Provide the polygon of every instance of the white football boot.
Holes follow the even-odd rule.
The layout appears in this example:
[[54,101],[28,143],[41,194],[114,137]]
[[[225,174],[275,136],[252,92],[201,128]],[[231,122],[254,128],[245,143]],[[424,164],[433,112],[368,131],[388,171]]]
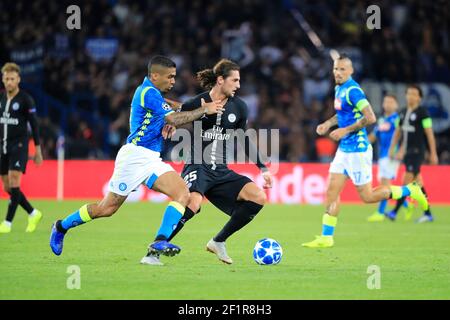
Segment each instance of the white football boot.
[[231,258],[228,255],[226,251],[225,242],[217,242],[212,239],[207,243],[206,248],[206,250],[217,255],[218,259],[227,264],[232,264],[233,262]]
[[147,255],[142,258],[140,262],[141,264],[152,265],[157,265],[161,266],[164,265],[160,260],[160,256],[159,254],[149,253]]

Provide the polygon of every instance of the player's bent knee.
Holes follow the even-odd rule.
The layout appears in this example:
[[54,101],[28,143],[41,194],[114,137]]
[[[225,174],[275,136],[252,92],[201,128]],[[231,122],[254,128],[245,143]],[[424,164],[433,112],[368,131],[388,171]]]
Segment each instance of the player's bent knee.
[[254,199],[250,200],[252,201],[263,206],[266,203],[267,199],[266,193],[263,191],[261,190],[255,194]]
[[196,201],[192,201],[192,198],[191,201],[190,201],[188,206],[192,212],[194,212],[196,215],[200,210],[201,204],[201,200],[200,202]]
[[197,193],[198,192],[194,192],[190,194],[190,200],[188,206],[192,212],[197,213],[200,211],[201,203],[202,205],[203,196]]

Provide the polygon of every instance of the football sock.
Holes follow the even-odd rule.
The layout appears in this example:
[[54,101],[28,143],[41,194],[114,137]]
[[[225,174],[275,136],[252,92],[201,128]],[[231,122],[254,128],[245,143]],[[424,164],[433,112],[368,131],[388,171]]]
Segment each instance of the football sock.
[[387,200],[383,200],[379,203],[378,212],[378,213],[383,214],[385,213],[385,211],[387,204]]
[[323,225],[322,232],[322,236],[332,236],[334,235],[334,231],[337,223],[337,217],[329,215],[330,214],[324,214],[323,217],[323,221],[322,219]]
[[411,192],[410,191],[406,186],[390,186],[391,194],[391,198],[395,200],[397,200],[403,197],[409,196]]
[[[429,204],[427,210],[424,210],[424,214],[428,216],[432,216],[431,215],[430,207]],[[421,189],[425,196],[428,198],[428,196],[424,187],[422,185]]]
[[222,229],[222,230],[212,239],[217,242],[222,242],[226,241],[228,237],[249,223],[258,213],[264,206],[251,201],[237,201],[235,207],[229,220]]
[[58,225],[63,228],[64,232],[71,228],[73,228],[79,225],[81,225],[92,220],[92,219],[89,215],[87,208],[87,205],[84,205],[78,210],[72,214],[68,216],[63,220],[62,219],[61,223]]
[[396,214],[400,208],[406,201],[406,197],[403,197],[397,200],[395,208],[393,210]]
[[189,207],[186,207],[185,211],[182,217],[178,223],[176,227],[168,238],[167,241],[171,241],[180,230],[184,227],[185,223],[191,219],[195,214]]
[[175,201],[170,202],[165,211],[161,225],[157,233],[156,240],[164,240],[168,239],[177,226],[185,211],[185,207],[184,207],[179,203]]
[[13,221],[17,208],[19,204],[20,198],[21,193],[20,188],[10,188],[10,199],[7,211],[6,221],[11,222]]
[[21,194],[20,201],[19,203],[22,208],[29,214],[31,214],[32,213],[34,209],[27,199],[23,193],[22,191]]
[[[20,195],[19,205],[29,214],[31,214],[32,213],[34,209],[28,201],[24,194],[20,190]],[[11,192],[9,190],[8,194],[11,196]]]

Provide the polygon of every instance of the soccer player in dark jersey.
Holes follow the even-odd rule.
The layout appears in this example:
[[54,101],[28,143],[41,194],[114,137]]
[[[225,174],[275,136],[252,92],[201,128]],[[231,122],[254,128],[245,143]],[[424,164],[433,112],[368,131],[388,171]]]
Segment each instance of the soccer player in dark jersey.
[[2,81],[5,87],[5,92],[0,93],[0,172],[4,189],[10,196],[6,218],[0,225],[0,233],[9,233],[11,230],[12,222],[19,204],[29,214],[26,232],[33,232],[42,218],[42,214],[39,210],[34,209],[20,189],[21,179],[23,173],[25,173],[28,159],[28,124],[30,124],[32,130],[32,134],[36,148],[36,154],[34,158],[36,165],[41,165],[43,160],[40,145],[39,135],[36,114],[36,106],[31,96],[19,88],[20,78],[20,68],[17,64],[9,62],[4,65],[1,70],[2,74]]
[[[394,134],[389,152],[390,157],[394,159],[395,147],[399,142],[402,135],[403,137],[402,143],[399,151],[395,157],[399,160],[403,160],[406,170],[403,183],[407,184],[415,180],[422,188],[423,193],[426,194],[423,184],[423,180],[420,173],[420,168],[425,159],[425,154],[428,146],[430,154],[430,164],[434,165],[438,165],[438,159],[434,134],[432,128],[432,121],[428,113],[426,108],[420,105],[423,96],[421,88],[417,85],[408,85],[406,93],[407,108],[400,112],[400,123]],[[434,221],[428,204],[424,210],[424,215],[417,220],[418,223],[429,222]],[[404,202],[404,197],[397,201],[396,207],[387,215],[391,220],[395,220],[397,212]]]
[[[226,156],[229,147],[227,143],[236,133],[236,129],[245,130],[248,116],[247,104],[234,94],[240,87],[240,67],[230,60],[222,59],[211,69],[207,69],[197,73],[197,78],[200,82],[201,86],[207,90],[188,101],[182,104],[181,111],[190,110],[202,100],[208,101],[217,100],[224,101],[224,113],[219,115],[207,115],[194,122],[194,132],[191,141],[191,151],[182,172],[182,176],[187,184],[191,194],[190,201],[184,215],[171,235],[169,241],[179,232],[186,222],[199,212],[204,196],[216,207],[231,217],[222,229],[207,243],[206,248],[209,252],[215,253],[220,260],[227,264],[231,264],[232,260],[227,254],[225,242],[229,237],[249,223],[264,206],[266,199],[266,193],[247,177],[238,174],[228,168]],[[248,154],[253,154],[257,155],[256,159],[252,159],[261,170],[265,181],[264,188],[270,188],[272,184],[272,178],[255,147],[248,139],[246,144],[250,149],[244,148]]]

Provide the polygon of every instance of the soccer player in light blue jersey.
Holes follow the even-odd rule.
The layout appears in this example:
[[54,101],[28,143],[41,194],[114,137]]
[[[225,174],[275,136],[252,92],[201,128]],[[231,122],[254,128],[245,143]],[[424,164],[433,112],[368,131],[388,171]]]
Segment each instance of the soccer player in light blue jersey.
[[333,72],[336,84],[334,107],[337,114],[320,125],[315,130],[320,135],[325,135],[333,125],[339,127],[330,133],[330,137],[339,143],[339,147],[329,169],[329,180],[325,200],[326,212],[323,217],[322,235],[318,236],[312,241],[301,245],[312,248],[322,248],[331,247],[335,244],[333,238],[339,212],[339,196],[345,185],[346,180],[350,178],[356,187],[362,201],[366,203],[375,203],[387,199],[398,199],[404,196],[409,196],[417,200],[424,209],[428,205],[427,200],[420,187],[414,183],[402,187],[398,186],[384,186],[372,187],[372,148],[367,137],[366,127],[376,122],[376,118],[370,105],[363,91],[359,85],[351,76],[353,72],[352,61],[348,56],[342,55],[334,61]]
[[[369,140],[372,144],[377,142],[379,155],[378,166],[378,179],[381,184],[389,186],[392,180],[396,178],[400,162],[400,161],[389,157],[389,150],[393,135],[399,123],[399,116],[397,112],[398,104],[396,97],[391,94],[386,94],[383,99],[383,104],[382,104],[384,115],[378,119],[377,124],[372,132],[369,136]],[[387,200],[382,200],[379,205],[377,211],[368,217],[368,222],[380,222],[385,220],[385,212],[387,204]],[[414,207],[410,202],[406,201],[402,204],[406,207],[405,220],[410,220]]]
[[[125,145],[121,147],[116,157],[114,172],[110,181],[108,193],[101,202],[84,205],[79,209],[62,220],[58,220],[53,224],[50,240],[50,246],[54,254],[58,255],[62,253],[64,237],[68,230],[98,218],[112,216],[119,208],[131,192],[143,184],[152,189],[166,195],[172,199],[165,210],[161,226],[157,234],[157,241],[150,244],[149,251],[169,256],[179,253],[180,248],[166,240],[177,225],[185,210],[190,198],[189,191],[183,179],[173,169],[170,165],[162,161],[160,154],[163,140],[162,129],[166,123],[177,126],[196,120],[206,114],[222,113],[223,108],[219,101],[213,101],[209,103],[201,102],[201,106],[191,111],[185,112],[176,112],[164,101],[163,94],[171,90],[175,83],[176,69],[175,63],[167,57],[157,56],[150,61],[148,68],[148,75],[136,90],[131,103],[130,124],[130,134]],[[146,263],[145,259],[140,263]]]

